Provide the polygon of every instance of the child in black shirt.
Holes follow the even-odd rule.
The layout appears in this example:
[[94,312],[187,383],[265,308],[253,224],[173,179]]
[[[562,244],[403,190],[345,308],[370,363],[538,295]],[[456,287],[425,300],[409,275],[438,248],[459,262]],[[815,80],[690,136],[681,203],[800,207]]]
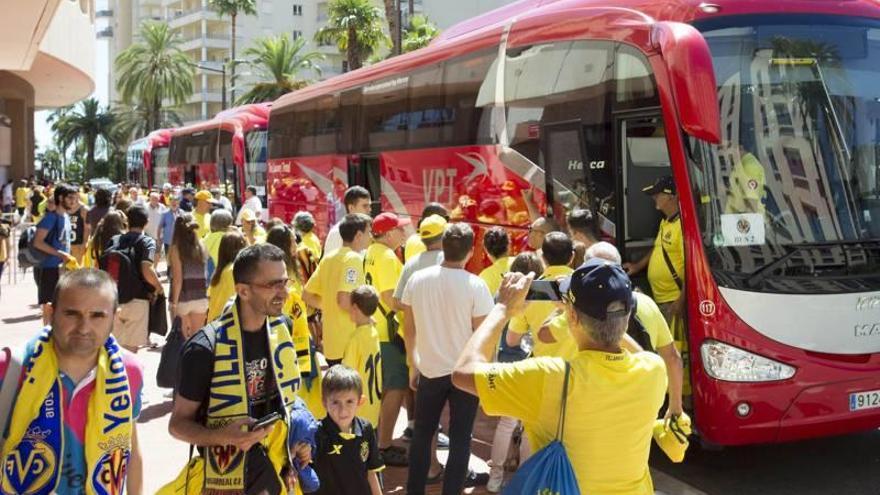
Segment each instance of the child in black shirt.
[[357,410],[364,402],[363,385],[358,372],[344,365],[335,365],[325,373],[322,383],[322,401],[328,415],[320,423],[315,437],[317,449],[313,464],[320,481],[320,488],[316,493],[322,495],[381,495],[377,472],[384,470],[384,465],[379,454],[375,429],[367,420],[357,417]]

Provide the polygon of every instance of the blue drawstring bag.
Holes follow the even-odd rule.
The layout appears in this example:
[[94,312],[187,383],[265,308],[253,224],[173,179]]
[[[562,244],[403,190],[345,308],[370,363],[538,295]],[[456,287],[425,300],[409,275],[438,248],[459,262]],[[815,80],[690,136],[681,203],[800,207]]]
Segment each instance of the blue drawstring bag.
[[562,436],[564,428],[570,365],[566,361],[560,415],[555,439],[523,463],[503,491],[503,495],[543,494],[552,495],[580,495],[578,483],[572,466],[562,441]]

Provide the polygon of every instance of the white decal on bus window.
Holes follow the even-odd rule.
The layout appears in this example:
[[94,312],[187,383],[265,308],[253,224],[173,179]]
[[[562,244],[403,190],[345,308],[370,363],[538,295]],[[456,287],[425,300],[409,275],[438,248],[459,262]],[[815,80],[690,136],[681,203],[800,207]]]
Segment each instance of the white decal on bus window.
[[755,213],[749,213],[745,214],[721,214],[721,228],[723,236],[723,246],[739,246],[762,245],[765,243],[765,225],[763,215]]
[[449,169],[429,169],[423,170],[423,181],[424,187],[425,203],[432,202],[444,202],[442,196],[445,190],[448,195],[447,203],[451,204],[453,202],[454,188],[454,183],[457,172],[455,168]]

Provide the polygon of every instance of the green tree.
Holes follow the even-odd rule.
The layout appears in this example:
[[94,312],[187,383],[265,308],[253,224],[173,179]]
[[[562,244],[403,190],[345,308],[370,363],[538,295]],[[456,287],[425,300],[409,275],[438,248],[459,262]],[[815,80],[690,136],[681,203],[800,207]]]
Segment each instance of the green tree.
[[194,66],[186,54],[179,49],[180,39],[178,34],[171,31],[166,23],[147,21],[140,28],[141,41],[133,44],[117,56],[115,63],[118,74],[116,85],[124,104],[143,107],[148,131],[161,128],[163,101],[168,101],[175,106],[183,104],[193,93]]
[[84,172],[87,177],[91,177],[94,169],[96,147],[99,139],[103,139],[107,143],[113,142],[115,120],[113,114],[107,109],[102,110],[98,101],[92,97],[81,102],[78,107],[58,121],[58,137],[62,144],[61,151],[66,151],[69,146],[76,142],[84,146],[86,154]]
[[411,18],[410,25],[406,31],[402,44],[404,52],[410,52],[428,46],[429,43],[440,34],[440,30],[423,15],[416,15]]
[[152,125],[156,123],[156,129],[177,127],[183,124],[182,118],[175,107],[161,107],[158,122],[151,122],[152,116],[148,107],[143,105],[116,104],[111,110],[116,120],[115,128],[118,132],[117,137],[113,140],[126,144],[131,140],[145,136],[153,130]]
[[315,38],[319,43],[334,43],[346,56],[349,70],[354,70],[362,67],[364,61],[368,59],[383,43],[389,43],[388,36],[383,32],[384,20],[380,9],[374,5],[371,0],[332,0],[328,8],[329,16],[327,24],[316,33]]
[[35,157],[36,161],[39,161],[41,165],[41,173],[45,176],[49,176],[56,179],[61,177],[62,169],[63,171],[61,153],[55,146],[50,146],[42,151],[37,153]]
[[397,55],[401,53],[400,48],[400,42],[402,41],[398,36],[400,33],[400,28],[399,24],[400,18],[399,7],[400,9],[399,0],[383,0],[385,17],[387,21],[388,25],[391,42],[391,56]]
[[235,102],[235,96],[236,76],[235,72],[236,60],[236,40],[237,18],[239,14],[248,15],[256,15],[256,0],[209,0],[209,5],[221,16],[227,15],[230,17],[231,31],[231,54],[230,75],[231,96],[230,100]]
[[244,54],[247,59],[247,63],[256,73],[260,79],[248,92],[242,95],[236,103],[240,104],[273,101],[282,95],[303,87],[309,83],[298,75],[304,71],[311,71],[320,77],[322,72],[317,62],[324,59],[324,55],[313,51],[305,51],[305,38],[293,40],[287,35],[280,36],[260,38],[256,40],[253,46],[245,50]]

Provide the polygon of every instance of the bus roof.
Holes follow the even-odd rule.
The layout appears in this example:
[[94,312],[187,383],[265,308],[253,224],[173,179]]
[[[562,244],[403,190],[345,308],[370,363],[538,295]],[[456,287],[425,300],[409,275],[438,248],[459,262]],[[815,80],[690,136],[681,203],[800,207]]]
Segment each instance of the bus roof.
[[257,103],[231,108],[220,112],[214,118],[172,130],[171,136],[176,137],[189,135],[205,131],[222,129],[237,134],[242,134],[248,130],[256,128],[265,129],[268,125],[268,120],[271,103]]
[[156,148],[167,147],[169,146],[172,133],[172,129],[159,129],[150,133],[146,138],[149,142],[149,148]]
[[[505,25],[515,18],[516,24],[530,31],[527,37],[532,43],[541,39],[556,39],[560,34],[545,26],[526,21],[557,13],[576,10],[585,17],[591,13],[586,9],[595,9],[595,15],[616,11],[618,18],[627,15],[642,22],[673,21],[686,23],[712,17],[761,13],[802,13],[872,17],[880,17],[880,9],[870,0],[845,0],[838,2],[818,2],[814,0],[781,0],[774,2],[754,0],[718,0],[710,3],[699,0],[521,0],[450,27],[427,47],[386,60],[318,83],[280,97],[274,104],[273,110],[277,111],[318,96],[339,93],[385,77],[404,72],[464,54],[498,45],[498,40]],[[620,39],[633,31],[622,24],[596,26],[582,21],[583,32],[589,32],[604,39]],[[652,51],[650,44],[645,40],[643,49]],[[565,35],[572,35],[571,27],[565,27]],[[561,23],[566,17],[555,17]]]

